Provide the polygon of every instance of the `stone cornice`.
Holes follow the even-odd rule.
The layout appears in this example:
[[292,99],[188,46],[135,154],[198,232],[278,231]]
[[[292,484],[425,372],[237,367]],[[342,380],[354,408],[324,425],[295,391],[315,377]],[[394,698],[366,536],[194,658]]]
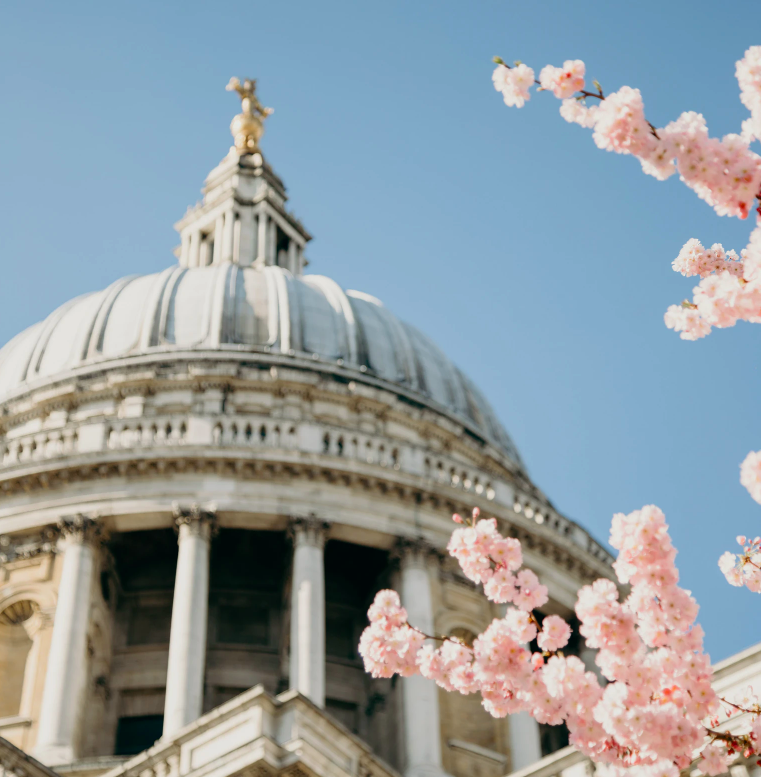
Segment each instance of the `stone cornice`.
[[[610,555],[589,536],[590,548],[583,548],[549,527],[538,526],[505,508],[473,495],[455,491],[447,486],[392,470],[349,462],[336,461],[332,467],[323,463],[293,460],[273,461],[271,452],[267,459],[245,458],[241,455],[231,456],[229,451],[173,450],[165,451],[165,455],[125,460],[117,458],[122,451],[112,451],[108,461],[83,462],[52,473],[28,473],[11,484],[7,480],[0,484],[0,493],[30,493],[42,487],[39,478],[47,474],[44,488],[50,489],[75,483],[127,477],[131,479],[165,477],[172,474],[210,474],[237,479],[266,481],[279,480],[286,482],[300,479],[345,487],[354,487],[402,502],[412,502],[443,513],[448,517],[454,512],[469,512],[476,503],[482,511],[497,516],[502,531],[518,538],[530,549],[586,581],[610,575]],[[354,465],[341,469],[339,463]]]

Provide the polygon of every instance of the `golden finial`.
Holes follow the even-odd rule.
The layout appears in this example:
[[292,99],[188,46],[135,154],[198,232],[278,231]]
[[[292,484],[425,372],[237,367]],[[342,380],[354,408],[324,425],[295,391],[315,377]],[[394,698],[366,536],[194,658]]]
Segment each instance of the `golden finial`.
[[232,77],[226,87],[227,91],[235,91],[239,94],[242,104],[242,112],[234,117],[229,128],[234,138],[235,149],[241,154],[248,154],[259,150],[258,145],[264,131],[264,119],[273,113],[273,109],[263,107],[256,96],[256,79],[244,79],[242,85],[238,78]]

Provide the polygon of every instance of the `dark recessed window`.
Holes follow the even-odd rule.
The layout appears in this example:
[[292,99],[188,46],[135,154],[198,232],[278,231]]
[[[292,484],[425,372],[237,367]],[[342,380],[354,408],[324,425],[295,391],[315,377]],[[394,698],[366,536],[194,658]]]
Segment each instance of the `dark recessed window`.
[[340,700],[330,699],[326,699],[325,705],[326,711],[353,733],[358,733],[358,708],[357,704]]
[[558,725],[539,724],[540,732],[541,751],[543,756],[553,753],[569,744],[569,732],[565,723]]
[[131,612],[128,631],[128,645],[160,645],[169,643],[172,607],[170,603],[165,605],[135,606]]
[[149,748],[162,736],[163,724],[163,715],[148,715],[144,716],[123,717],[118,720],[116,736],[115,755],[135,755]]
[[222,605],[217,609],[217,643],[232,644],[266,646],[270,644],[269,609],[242,606]]
[[329,612],[326,617],[326,652],[327,656],[345,659],[356,659],[358,640],[355,637],[355,620],[351,614]]

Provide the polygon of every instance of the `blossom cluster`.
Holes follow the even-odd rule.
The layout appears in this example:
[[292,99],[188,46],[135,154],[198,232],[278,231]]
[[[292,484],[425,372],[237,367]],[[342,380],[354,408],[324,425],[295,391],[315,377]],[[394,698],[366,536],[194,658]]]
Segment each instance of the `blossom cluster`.
[[[686,112],[663,128],[657,129],[646,120],[641,92],[627,85],[605,97],[598,86],[598,93],[584,91],[585,64],[580,60],[567,60],[561,68],[548,65],[541,70],[539,81],[541,87],[563,101],[560,111],[565,120],[593,129],[593,138],[598,148],[637,157],[646,173],[662,181],[678,171],[682,180],[720,214],[747,218],[761,186],[761,158],[749,149],[749,142],[761,135],[761,47],[751,47],[737,64],[737,76],[741,91],[741,99],[751,112],[751,118],[744,124],[742,134],[728,134],[723,139],[710,138],[704,117],[700,113]],[[529,89],[534,80],[534,71],[522,63],[511,69],[500,60],[493,76],[495,88],[502,93],[507,105],[521,107],[529,97]],[[586,106],[589,99],[599,99],[599,105]]]
[[740,482],[748,491],[753,499],[757,502],[761,504],[761,451],[749,453],[741,465]]
[[459,563],[465,575],[474,582],[482,584],[487,598],[496,603],[513,603],[521,610],[529,612],[547,603],[548,589],[539,583],[537,576],[530,569],[523,569],[514,574],[522,565],[522,555],[520,543],[517,539],[503,537],[498,533],[496,519],[477,520],[479,513],[475,511],[473,525],[455,530],[448,545],[448,551]]
[[754,46],[747,50],[745,57],[736,63],[736,75],[741,91],[740,96],[741,100],[751,113],[751,117],[743,123],[743,137],[750,142],[753,139],[761,139],[761,46]]
[[548,65],[541,70],[539,81],[542,89],[552,91],[555,97],[562,99],[571,98],[575,93],[583,90],[585,85],[585,63],[580,60],[566,60],[561,68]]
[[608,683],[605,687],[578,657],[561,653],[571,637],[571,627],[556,614],[540,619],[531,611],[547,603],[547,589],[523,566],[520,542],[500,535],[495,520],[474,520],[454,532],[448,548],[470,580],[483,586],[485,595],[494,602],[512,603],[503,617],[495,619],[470,645],[452,637],[439,638],[439,648],[408,623],[398,596],[392,591],[380,591],[368,615],[370,624],[361,637],[360,648],[367,669],[375,676],[408,675],[416,671],[450,691],[481,694],[483,707],[496,717],[526,710],[543,724],[567,723],[571,743],[594,760],[618,767],[637,767],[651,777],[675,777],[691,763],[695,752],[702,749],[701,771],[712,776],[727,770],[728,753],[722,739],[707,734],[702,721],[718,714],[719,702],[711,686],[710,658],[703,652],[703,630],[695,622],[698,606],[688,592],[679,587],[675,555],[663,513],[652,505],[630,514],[614,516],[610,542],[620,552],[614,566],[619,583],[630,585],[630,594],[621,602],[616,582],[603,578],[580,590],[575,611],[587,646],[597,650],[596,663]]
[[517,64],[512,69],[503,64],[499,64],[493,73],[492,78],[496,90],[502,93],[505,104],[510,107],[522,107],[530,97],[529,89],[534,84],[534,70],[524,64]]
[[748,247],[742,250],[740,258],[733,250],[725,252],[720,243],[706,250],[698,240],[692,239],[685,244],[672,265],[674,270],[686,276],[698,276],[702,279],[693,290],[693,301],[670,306],[664,317],[666,326],[680,333],[681,339],[695,340],[708,335],[713,327],[723,328],[733,326],[739,319],[755,323],[761,322],[761,224],[753,231]]
[[737,538],[738,543],[743,549],[742,554],[734,554],[728,551],[721,556],[718,563],[721,570],[730,584],[737,587],[745,586],[750,590],[756,593],[761,593],[761,537],[757,537],[751,540],[740,534]]

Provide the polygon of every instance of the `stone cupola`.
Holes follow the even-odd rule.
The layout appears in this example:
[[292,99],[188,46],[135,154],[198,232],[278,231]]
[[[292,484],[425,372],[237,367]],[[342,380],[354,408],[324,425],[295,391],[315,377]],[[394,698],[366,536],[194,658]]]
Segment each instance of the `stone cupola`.
[[285,185],[265,160],[258,146],[258,140],[263,131],[262,121],[272,110],[261,108],[255,96],[255,82],[247,79],[242,87],[236,78],[227,87],[241,94],[243,112],[234,117],[231,128],[235,142],[224,159],[207,176],[203,190],[203,200],[187,210],[175,226],[181,237],[181,244],[176,251],[181,266],[191,268],[224,263],[260,267],[277,265],[300,277],[307,262],[304,256],[304,249],[311,236],[296,217],[286,210],[287,195]]

